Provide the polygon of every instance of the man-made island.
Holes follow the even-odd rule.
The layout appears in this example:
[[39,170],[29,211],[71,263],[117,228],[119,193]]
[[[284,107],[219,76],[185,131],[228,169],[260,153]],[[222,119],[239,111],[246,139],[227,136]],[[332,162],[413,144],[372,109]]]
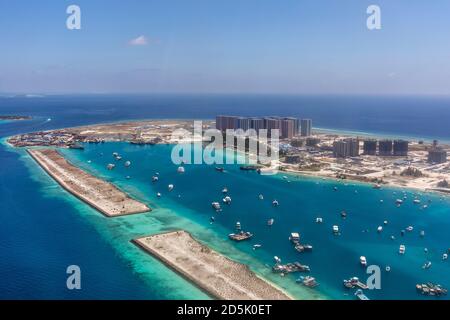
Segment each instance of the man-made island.
[[176,231],[167,233],[155,235],[134,240],[136,244],[197,285],[215,298],[226,300],[287,300],[292,298],[268,282],[255,275],[247,266],[233,261],[223,256],[195,240],[187,231]]
[[31,120],[32,118],[31,116],[27,116],[13,115],[0,115],[0,121],[4,120],[5,121],[12,121],[27,120]]
[[[411,141],[396,139],[378,139],[366,136],[360,137],[351,134],[322,132],[311,130],[312,123],[310,119],[303,121],[293,118],[278,118],[250,119],[239,117],[218,116],[216,121],[203,121],[203,129],[216,128],[220,130],[246,128],[258,123],[264,128],[272,124],[274,128],[281,128],[280,159],[272,163],[272,169],[303,175],[308,175],[326,178],[360,181],[373,184],[377,188],[386,185],[450,193],[450,165],[446,158],[450,150],[450,146],[446,144],[431,143],[419,140]],[[122,141],[137,145],[150,145],[164,143],[178,143],[171,134],[180,129],[193,132],[193,120],[145,120],[118,123],[102,124],[17,135],[8,139],[8,143],[16,147],[51,146],[82,149],[81,143],[99,143],[111,141]],[[243,125],[245,121],[250,122],[249,126]]]
[[106,216],[110,217],[147,212],[151,210],[146,205],[131,198],[111,184],[95,177],[76,167],[70,163],[55,150],[51,149],[42,149],[38,150],[28,150],[28,152],[39,165],[65,189],[101,212]]

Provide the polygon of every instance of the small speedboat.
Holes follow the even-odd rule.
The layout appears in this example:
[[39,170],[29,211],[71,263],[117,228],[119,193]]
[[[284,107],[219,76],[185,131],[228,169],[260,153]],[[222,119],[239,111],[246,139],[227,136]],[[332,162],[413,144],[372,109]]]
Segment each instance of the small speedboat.
[[267,223],[268,226],[272,226],[274,222],[274,219],[272,218],[268,220]]
[[418,199],[414,199],[413,202],[415,204],[419,204],[422,202]]
[[316,219],[316,223],[323,223],[323,219],[321,217],[317,217]]
[[387,271],[385,272],[390,272],[391,271],[391,267],[390,266],[386,266],[385,270]]
[[407,230],[405,231],[412,232],[414,228],[412,227],[414,226],[409,226],[405,229]]
[[420,236],[423,237],[425,236],[425,231],[421,230],[423,231],[420,231]]
[[355,292],[355,296],[360,300],[364,300],[362,301],[369,300],[370,300],[363,292],[361,289],[359,289]]
[[130,167],[131,165],[131,161],[126,161],[124,164],[125,167]]
[[162,196],[161,193],[158,192],[157,195],[158,199],[159,198]]
[[253,250],[255,250],[260,248],[263,246],[260,244],[256,244],[254,245],[253,246]]
[[335,224],[332,228],[334,234],[338,234],[339,232],[339,227],[336,225]]
[[211,204],[213,208],[217,211],[220,211],[221,210],[221,206],[220,206],[219,202],[212,202],[212,204]]
[[272,203],[273,206],[275,207],[279,206],[279,202],[276,200],[275,199]]
[[347,215],[346,211],[342,211],[341,213],[341,217],[345,219],[347,216]]
[[424,269],[429,269],[431,267],[432,263],[429,261],[428,261],[421,267]]
[[405,254],[406,247],[404,246],[406,245],[400,245],[399,250],[399,254],[403,254],[401,255]]
[[228,194],[228,189],[226,187],[222,189],[222,193],[226,194],[227,192]]
[[360,259],[360,264],[364,267],[368,266],[367,265],[367,261],[365,256],[361,256]]
[[442,256],[442,260],[447,260],[448,258],[448,254],[446,253],[445,252]]
[[236,222],[235,228],[237,229],[235,230],[241,230],[241,223],[240,222]]
[[169,184],[168,186],[168,190],[171,191],[174,189],[174,185],[173,184]]
[[152,182],[157,182],[159,179],[159,177],[155,175],[155,176],[152,177]]
[[113,170],[115,167],[115,165],[113,164],[108,164],[107,167],[108,170]]
[[177,172],[180,173],[185,173],[185,168],[181,166],[179,168],[178,166]]
[[383,227],[382,226],[378,226],[377,231],[379,233],[381,233],[383,231]]
[[264,197],[261,193],[259,196],[259,200],[264,200]]

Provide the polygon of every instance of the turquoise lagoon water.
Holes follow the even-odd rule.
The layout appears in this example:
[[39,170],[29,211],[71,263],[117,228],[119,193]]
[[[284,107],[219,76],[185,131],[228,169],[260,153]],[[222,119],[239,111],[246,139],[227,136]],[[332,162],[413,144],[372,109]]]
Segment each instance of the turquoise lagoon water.
[[[435,194],[406,191],[407,200],[399,209],[395,205],[395,199],[403,197],[402,190],[393,188],[377,190],[368,185],[290,176],[288,181],[281,176],[261,176],[254,172],[242,172],[237,165],[227,165],[224,173],[217,172],[212,165],[186,165],[186,172],[180,175],[169,157],[173,146],[135,146],[124,143],[108,143],[96,145],[86,145],[86,150],[63,150],[64,154],[74,163],[114,183],[135,197],[147,203],[154,209],[151,213],[111,219],[105,218],[91,209],[82,209],[100,233],[134,269],[147,281],[168,287],[173,297],[185,297],[184,287],[186,282],[128,242],[131,238],[177,229],[187,229],[197,238],[222,253],[238,261],[248,264],[253,270],[269,279],[298,298],[354,299],[352,292],[342,287],[342,280],[354,276],[364,279],[368,276],[358,262],[360,255],[366,256],[369,264],[377,264],[382,268],[381,289],[366,292],[370,299],[423,299],[415,290],[415,284],[430,281],[450,287],[449,262],[440,258],[449,246],[450,208],[449,199]],[[295,283],[296,275],[281,277],[270,272],[275,254],[287,263],[297,261],[309,265],[320,286],[312,291]],[[227,234],[233,232],[236,221],[241,221],[243,228],[254,233],[254,238],[248,242],[234,243],[227,239]],[[303,242],[313,244],[313,253],[297,253],[287,240],[291,232],[299,232]],[[221,201],[223,187],[228,188],[233,203],[217,215],[211,208],[211,201]],[[119,152],[124,158],[113,171],[106,170],[106,164],[113,162],[112,152]],[[423,203],[431,201],[427,210],[413,203],[414,196],[419,196]],[[385,219],[389,222],[380,235],[375,231]],[[340,226],[341,236],[333,235],[331,229],[335,224]],[[403,257],[397,253],[400,244],[406,245],[407,251]],[[201,297],[202,293],[191,287],[190,298]],[[160,181],[151,183],[151,176],[156,172],[160,172]],[[410,225],[415,228],[401,237],[400,231]],[[319,216],[324,218],[324,224],[316,224],[314,219]],[[421,268],[426,261],[432,261],[431,269]],[[271,218],[275,219],[274,225],[268,228],[266,221]],[[172,193],[167,190],[168,183],[176,185]],[[270,204],[276,198],[281,204],[277,208]],[[122,162],[130,159],[132,165],[127,169]],[[344,209],[348,217],[342,220],[340,213]],[[253,250],[252,245],[263,244],[261,249]],[[215,224],[210,224],[210,216],[215,216]],[[422,238],[418,233],[423,230],[427,234]],[[383,270],[389,265],[392,269],[389,273]],[[264,195],[264,201],[257,198],[260,193]],[[159,200],[156,196],[157,192],[163,193]],[[87,207],[79,202],[78,207]],[[397,240],[390,240],[392,234]]]

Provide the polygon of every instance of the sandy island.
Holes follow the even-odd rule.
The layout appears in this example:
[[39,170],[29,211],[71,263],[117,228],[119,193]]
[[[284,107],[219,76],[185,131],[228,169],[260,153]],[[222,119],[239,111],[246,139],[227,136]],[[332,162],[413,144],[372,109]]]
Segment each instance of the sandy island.
[[175,231],[141,238],[132,240],[139,246],[194,283],[215,298],[226,300],[290,300],[292,298],[282,291],[267,281],[259,277],[254,273],[245,265],[233,261],[225,257],[195,240],[187,231]]
[[151,210],[148,206],[131,198],[123,192],[111,184],[93,176],[74,166],[70,163],[54,149],[42,149],[40,150],[27,150],[34,160],[53,178],[65,189],[98,210],[105,215],[110,217],[140,213],[147,212]]

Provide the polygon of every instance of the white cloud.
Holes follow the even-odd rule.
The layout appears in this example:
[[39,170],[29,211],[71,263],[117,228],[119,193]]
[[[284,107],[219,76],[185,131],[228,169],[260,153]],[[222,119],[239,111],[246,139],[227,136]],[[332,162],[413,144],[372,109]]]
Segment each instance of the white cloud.
[[129,43],[129,45],[136,46],[144,46],[148,44],[148,42],[149,42],[147,37],[143,35],[142,35],[138,37],[130,40]]

